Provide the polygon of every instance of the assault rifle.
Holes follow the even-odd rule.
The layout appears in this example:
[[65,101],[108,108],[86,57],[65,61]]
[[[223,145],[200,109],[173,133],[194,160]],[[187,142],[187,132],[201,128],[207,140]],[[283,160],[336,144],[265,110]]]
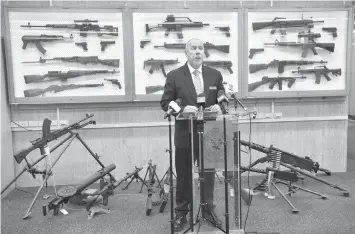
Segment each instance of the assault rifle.
[[249,59],[252,59],[255,53],[259,52],[263,52],[265,50],[262,48],[251,48],[249,51]]
[[[182,28],[186,27],[191,28],[200,28],[204,26],[208,26],[210,24],[205,24],[201,22],[194,22],[188,17],[176,17],[172,14],[167,16],[166,21],[154,27],[149,27],[149,24],[145,24],[146,33],[148,34],[151,31],[155,29],[161,28],[165,28],[166,29],[165,36],[168,36],[171,31],[173,31],[177,32],[177,36],[179,39],[183,39]],[[181,21],[177,21],[177,19],[182,19]]]
[[294,60],[275,60],[275,59],[269,63],[265,64],[250,64],[249,67],[249,71],[250,73],[254,73],[260,70],[266,69],[270,67],[277,67],[278,69],[278,73],[283,73],[286,65],[300,65],[298,66],[311,64],[318,63],[327,63],[327,61],[322,61],[324,60],[318,61],[312,61]]
[[[208,51],[210,49],[214,49],[225,53],[229,53],[229,50],[230,46],[228,45],[215,45],[211,43],[207,42],[205,43],[204,44],[204,52],[206,56],[207,57],[211,56],[210,55]],[[174,43],[170,44],[165,42],[163,46],[154,46],[154,48],[159,48],[163,47],[169,49],[185,49],[186,43]]]
[[27,97],[33,97],[43,95],[44,93],[51,92],[55,93],[60,92],[65,90],[69,90],[87,87],[94,87],[103,86],[103,84],[81,84],[77,85],[75,84],[72,84],[68,85],[61,85],[63,86],[57,85],[52,85],[46,88],[42,89],[32,89],[24,90],[24,96]]
[[272,90],[277,83],[280,91],[281,89],[282,91],[282,82],[284,81],[288,82],[288,88],[291,88],[295,82],[297,78],[305,79],[307,78],[306,76],[294,77],[272,77],[264,76],[261,81],[256,82],[249,84],[248,83],[248,88],[249,92],[253,91],[260,86],[264,84],[270,83],[269,88],[270,89]]
[[[96,20],[92,20],[86,19],[84,20],[74,20],[74,24],[55,24],[37,25],[33,25],[29,22],[28,21],[28,25],[21,25],[21,27],[32,28],[46,28],[67,29],[72,29],[80,31],[80,36],[85,37],[87,36],[88,31],[92,31],[97,32],[98,37],[99,36],[106,35],[114,36],[118,36],[118,27],[115,27],[106,25],[102,27],[96,24],[91,24],[99,22]],[[106,31],[109,33],[104,33],[100,31]],[[83,23],[81,24],[75,24],[77,23]]]
[[252,23],[252,27],[253,31],[255,31],[269,27],[272,27],[271,34],[274,34],[277,28],[281,29],[280,30],[281,35],[286,35],[286,29],[292,27],[302,27],[313,28],[315,22],[325,22],[323,21],[315,21],[311,19],[290,20],[281,20],[283,19],[287,19],[283,17],[275,17],[272,21],[266,22],[254,22]]
[[331,32],[333,37],[333,38],[337,37],[337,28],[335,27],[323,27],[322,30],[327,32]]
[[314,73],[316,77],[315,83],[318,84],[320,84],[320,80],[322,75],[329,81],[331,80],[329,76],[328,77],[328,73],[331,73],[336,76],[341,75],[341,69],[329,69],[325,66],[318,66],[313,69],[304,69],[304,70],[299,67],[297,71],[292,71],[292,73],[305,74],[310,73]]
[[48,118],[44,119],[42,127],[42,131],[43,135],[42,138],[39,138],[33,141],[31,141],[32,145],[32,146],[28,148],[23,150],[13,156],[18,164],[24,159],[26,159],[27,155],[31,152],[37,148],[41,150],[41,154],[45,154],[44,149],[48,143],[54,140],[56,140],[62,136],[68,133],[70,133],[71,130],[78,129],[82,128],[89,124],[96,124],[96,122],[92,120],[89,121],[81,124],[81,122],[83,122],[93,117],[95,115],[89,115],[87,114],[85,118],[75,123],[61,129],[51,132],[50,129],[51,122]]
[[151,66],[149,73],[152,74],[154,70],[157,70],[161,68],[164,76],[166,77],[167,76],[165,70],[165,65],[170,65],[179,63],[178,60],[179,59],[173,60],[161,60],[150,58],[152,59],[146,60],[144,62],[144,67],[142,68],[145,68],[145,66]]
[[45,63],[48,61],[60,61],[72,63],[89,64],[101,64],[109,66],[118,67],[119,67],[119,64],[120,60],[118,59],[99,59],[98,56],[75,56],[71,57],[55,57],[51,59],[47,59],[40,57],[39,61],[26,61],[21,63]]
[[221,30],[219,31],[225,32],[226,36],[229,37],[230,37],[230,27],[228,26],[224,27],[216,27],[214,28]]
[[81,76],[88,75],[100,74],[113,73],[119,73],[119,71],[111,70],[113,71],[107,70],[70,70],[66,72],[60,71],[48,71],[48,73],[43,75],[24,75],[25,82],[26,84],[30,83],[34,83],[46,81],[51,80],[56,80],[67,81],[67,79],[74,78]]
[[228,70],[231,73],[229,74],[233,74],[233,70],[231,69],[232,65],[232,62],[230,61],[204,61],[203,64],[207,66],[218,67],[223,67],[223,68]]
[[66,37],[59,35],[48,35],[43,34],[39,35],[24,35],[22,38],[23,44],[22,49],[26,49],[28,43],[34,43],[38,50],[43,54],[47,53],[46,52],[41,43],[41,42],[45,42],[52,41],[50,42],[57,41],[61,41],[67,39],[73,39],[72,34],[70,37]]
[[160,85],[156,85],[154,86],[146,86],[145,89],[146,90],[146,94],[151,94],[159,91],[163,91],[164,90],[164,86]]
[[321,48],[330,52],[334,52],[335,43],[321,43],[309,42],[305,43],[291,42],[279,42],[276,38],[275,43],[264,43],[264,45],[284,46],[295,47],[300,47],[303,49],[302,54],[301,56],[304,58],[306,57],[309,49],[312,50],[313,54],[316,55],[318,54],[316,50],[314,49],[317,47]]

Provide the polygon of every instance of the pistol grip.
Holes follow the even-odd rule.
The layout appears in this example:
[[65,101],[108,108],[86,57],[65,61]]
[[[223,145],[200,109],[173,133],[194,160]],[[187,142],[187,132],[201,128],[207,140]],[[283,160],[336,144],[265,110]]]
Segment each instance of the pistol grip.
[[316,78],[315,82],[316,84],[320,84],[320,80],[321,78],[319,73],[315,73]]
[[207,58],[210,56],[210,55],[207,49],[205,47],[204,53]]
[[249,52],[249,59],[252,59],[254,54],[255,53]]
[[231,73],[229,74],[233,74],[233,71],[229,65],[227,68],[227,70]]
[[29,42],[30,41],[24,41],[23,44],[22,49],[26,49],[27,45]]

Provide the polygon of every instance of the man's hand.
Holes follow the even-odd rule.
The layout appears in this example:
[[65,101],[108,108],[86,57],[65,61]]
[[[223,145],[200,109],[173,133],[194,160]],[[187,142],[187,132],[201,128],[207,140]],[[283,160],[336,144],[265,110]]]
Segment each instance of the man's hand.
[[214,105],[208,108],[213,112],[218,112],[220,115],[222,112],[222,111],[219,105],[217,104]]
[[187,113],[194,112],[194,113],[198,111],[198,108],[194,106],[188,105],[184,108],[183,113]]

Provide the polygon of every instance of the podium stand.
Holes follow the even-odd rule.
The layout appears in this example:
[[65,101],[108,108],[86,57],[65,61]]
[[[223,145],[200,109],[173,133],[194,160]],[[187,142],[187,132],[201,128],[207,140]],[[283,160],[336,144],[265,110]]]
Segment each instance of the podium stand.
[[[224,115],[209,111],[205,111],[194,113],[182,113],[177,116],[176,121],[188,121],[189,125],[189,133],[190,151],[192,170],[192,198],[188,217],[188,230],[184,230],[180,233],[202,233],[206,234],[229,233],[244,233],[242,227],[241,204],[241,198],[240,193],[241,189],[240,176],[240,136],[238,119],[240,115],[237,113],[229,113]],[[206,200],[202,191],[204,191],[205,178],[204,174],[207,172],[223,172],[223,175],[227,175],[224,180],[224,184],[221,185],[215,181],[214,186],[213,198],[214,210],[218,217],[222,222],[222,226],[217,226],[209,219],[200,215],[205,207],[210,207]],[[195,155],[196,161],[194,159],[194,148],[198,146],[198,155]]]

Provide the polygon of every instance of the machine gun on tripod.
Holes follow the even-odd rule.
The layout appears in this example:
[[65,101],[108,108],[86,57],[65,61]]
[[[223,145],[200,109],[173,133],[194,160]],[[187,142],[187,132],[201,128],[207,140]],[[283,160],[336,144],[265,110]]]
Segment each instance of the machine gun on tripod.
[[241,140],[240,141],[241,145],[247,146],[253,149],[263,153],[268,154],[266,156],[257,160],[246,168],[253,168],[256,164],[264,162],[271,162],[275,161],[270,153],[277,154],[277,164],[278,164],[287,168],[294,172],[298,173],[318,181],[338,190],[342,191],[342,195],[345,197],[349,197],[349,192],[345,189],[336,184],[332,183],[320,178],[313,175],[312,172],[324,171],[328,176],[332,173],[328,170],[320,167],[319,164],[308,157],[304,158],[288,152],[282,150],[274,147],[273,146],[267,147],[250,142],[251,143]]

